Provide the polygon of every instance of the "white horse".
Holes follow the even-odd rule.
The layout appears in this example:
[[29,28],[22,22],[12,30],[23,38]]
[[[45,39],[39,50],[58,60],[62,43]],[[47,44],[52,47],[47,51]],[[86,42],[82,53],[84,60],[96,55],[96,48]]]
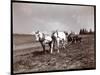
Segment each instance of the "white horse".
[[52,40],[51,36],[47,35],[45,35],[45,34],[38,31],[36,32],[35,33],[36,40],[40,42],[43,48],[44,53],[45,51],[45,45],[48,44],[50,48],[51,54],[52,52],[52,47],[51,49],[52,44]]
[[[56,44],[57,48],[57,52],[59,53],[60,43],[64,49],[65,47],[65,46],[67,43],[67,38],[65,33],[64,32],[60,32],[56,31],[52,33],[53,46],[54,49]],[[51,50],[51,52],[52,52],[52,51]]]

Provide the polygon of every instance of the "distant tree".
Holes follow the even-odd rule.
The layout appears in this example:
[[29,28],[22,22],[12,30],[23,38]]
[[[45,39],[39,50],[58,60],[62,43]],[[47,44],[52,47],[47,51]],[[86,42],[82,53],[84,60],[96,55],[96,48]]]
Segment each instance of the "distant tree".
[[93,34],[94,33],[91,28],[89,31],[89,34]]
[[79,34],[82,34],[82,29],[80,29]]
[[92,33],[92,29],[90,29],[89,31],[90,35]]

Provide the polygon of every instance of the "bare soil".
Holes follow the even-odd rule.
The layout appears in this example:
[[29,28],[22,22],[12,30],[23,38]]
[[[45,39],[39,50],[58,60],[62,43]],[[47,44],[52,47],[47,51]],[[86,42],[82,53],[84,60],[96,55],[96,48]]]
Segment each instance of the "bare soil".
[[58,54],[56,49],[53,53],[54,54],[50,54],[50,51],[48,49],[48,45],[46,48],[46,53],[44,53],[42,48],[39,42],[36,42],[34,36],[30,35],[13,35],[13,47],[14,45],[13,54],[13,65],[14,73],[18,73],[35,72],[46,71],[59,70],[63,70],[80,69],[91,69],[96,67],[95,64],[96,66],[95,54],[94,39],[94,35],[82,35],[82,41],[81,43],[77,42],[79,43],[74,43],[67,47],[65,48],[67,49],[60,49],[60,54],[59,52]]

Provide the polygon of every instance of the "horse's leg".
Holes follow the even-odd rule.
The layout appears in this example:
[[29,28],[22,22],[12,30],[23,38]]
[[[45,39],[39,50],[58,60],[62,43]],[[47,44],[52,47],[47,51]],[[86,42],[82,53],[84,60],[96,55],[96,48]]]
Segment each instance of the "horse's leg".
[[75,38],[73,38],[73,43],[75,43]]
[[52,52],[50,52],[52,55],[54,47],[54,42],[51,42],[50,47],[51,47],[50,50]]
[[72,43],[74,43],[74,39],[72,39]]
[[80,42],[82,42],[82,38],[80,36]]
[[59,45],[60,41],[61,40],[57,39],[57,51],[59,54]]
[[43,49],[45,53],[46,52],[45,49],[45,45],[43,45]]
[[50,42],[49,45],[49,49],[51,52],[51,43],[53,42]]
[[74,40],[76,41],[74,42],[76,45],[77,40],[75,36]]
[[56,45],[57,44],[55,40],[53,43],[53,50],[55,50],[56,46]]
[[66,42],[67,41],[63,39],[63,44],[62,42],[63,46],[63,49],[65,49]]
[[63,47],[65,50],[66,43],[65,39],[64,41],[63,39]]
[[49,45],[49,50],[51,50],[51,42],[47,45]]
[[44,46],[43,42],[41,42],[42,48],[43,46],[43,50],[45,53],[45,44]]

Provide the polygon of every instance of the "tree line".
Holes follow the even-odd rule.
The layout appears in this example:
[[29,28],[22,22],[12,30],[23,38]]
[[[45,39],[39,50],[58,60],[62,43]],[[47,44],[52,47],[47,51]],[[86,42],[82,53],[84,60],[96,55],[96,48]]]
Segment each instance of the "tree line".
[[82,29],[80,29],[79,34],[94,34],[94,31],[92,29],[88,30],[84,28]]

